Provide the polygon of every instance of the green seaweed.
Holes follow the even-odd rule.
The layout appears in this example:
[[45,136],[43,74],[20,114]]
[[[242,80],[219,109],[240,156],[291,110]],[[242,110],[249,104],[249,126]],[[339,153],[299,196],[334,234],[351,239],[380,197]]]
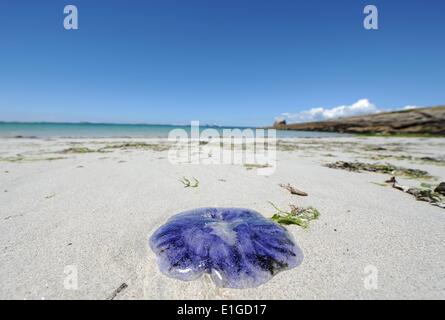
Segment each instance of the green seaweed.
[[313,207],[302,208],[294,206],[295,205],[290,205],[290,211],[285,211],[280,209],[276,205],[269,201],[268,202],[276,211],[276,212],[271,219],[276,222],[283,225],[297,225],[305,229],[309,227],[309,222],[313,220],[317,220],[320,215],[319,211]]
[[244,168],[245,166],[246,170],[250,170],[257,169],[267,168],[272,167],[268,164],[244,164]]
[[360,172],[364,171],[373,172],[377,173],[390,174],[394,176],[403,176],[407,178],[416,179],[432,179],[433,177],[427,171],[416,169],[411,169],[402,167],[398,167],[388,163],[386,164],[373,164],[357,162],[352,162],[338,161],[334,163],[327,164],[324,166],[335,169],[340,169],[349,171],[354,172]]
[[382,154],[378,154],[370,157],[370,159],[375,160],[380,160],[389,159],[400,160],[398,161],[405,160],[410,161],[416,163],[422,164],[426,164],[438,166],[445,166],[445,160],[441,158],[427,157],[413,157],[409,155],[398,155]]
[[297,145],[298,144],[282,141],[278,141],[276,147],[277,150],[280,151],[295,151],[303,149]]
[[0,157],[0,162],[12,162],[10,163],[20,162],[25,160],[25,157],[23,155],[17,154],[16,156],[6,157]]
[[421,184],[420,188],[405,186],[398,183],[395,177],[394,177],[389,180],[385,182],[392,183],[392,187],[398,190],[402,191],[411,195],[415,197],[417,201],[422,201],[427,202],[434,206],[436,206],[445,209],[445,194],[441,190],[440,186],[444,184],[443,182],[435,188],[431,184],[423,183]]
[[441,138],[445,137],[445,135],[440,134],[420,133],[375,133],[369,132],[371,133],[359,133],[353,134],[359,137],[374,137],[393,138],[393,137],[400,138]]
[[169,146],[161,144],[150,144],[143,142],[125,142],[127,143],[113,144],[109,144],[103,147],[98,150],[100,152],[106,152],[107,150],[120,149],[144,149],[158,151],[165,151],[169,149]]
[[445,160],[441,158],[426,157],[422,157],[420,158],[416,158],[416,162],[417,161],[423,164],[427,164],[439,166],[445,166]]
[[9,162],[13,163],[22,162],[27,162],[46,161],[51,161],[67,159],[66,157],[59,157],[53,156],[55,157],[37,158],[32,158],[30,157],[26,158],[22,155],[15,155],[17,156],[5,157],[0,157],[0,162]]
[[194,183],[193,183],[188,179],[185,177],[183,177],[180,181],[184,186],[184,188],[189,188],[189,187],[193,188],[197,188],[199,185],[199,180],[194,177],[193,176]]
[[432,189],[433,187],[431,184],[427,183],[422,183],[419,185],[423,188],[428,189]]
[[63,160],[68,158],[64,157],[46,157],[48,158],[38,159],[35,160],[44,160],[48,161]]
[[89,148],[85,147],[71,147],[67,149],[61,151],[61,153],[66,154],[79,154],[92,153],[96,151]]

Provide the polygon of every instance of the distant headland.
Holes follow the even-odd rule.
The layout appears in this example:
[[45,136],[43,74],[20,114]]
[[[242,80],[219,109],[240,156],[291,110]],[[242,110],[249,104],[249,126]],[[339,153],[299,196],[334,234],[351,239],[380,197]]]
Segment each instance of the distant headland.
[[281,130],[314,131],[325,132],[355,133],[366,134],[374,134],[393,135],[404,134],[408,135],[412,134],[417,135],[445,135],[445,106],[440,106],[390,112],[380,113],[364,116],[358,116],[315,122],[288,124],[284,121],[278,121],[274,123],[273,128]]

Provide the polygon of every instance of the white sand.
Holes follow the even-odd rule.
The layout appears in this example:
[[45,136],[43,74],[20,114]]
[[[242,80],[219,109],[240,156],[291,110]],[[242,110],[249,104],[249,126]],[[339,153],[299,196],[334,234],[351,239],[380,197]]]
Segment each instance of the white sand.
[[[376,162],[365,158],[375,154],[409,154],[416,157],[445,155],[445,139],[415,139],[339,138],[331,139],[292,140],[301,147],[297,151],[279,151],[276,174],[266,177],[238,165],[173,165],[168,162],[166,151],[118,149],[110,153],[50,154],[68,147],[74,140],[0,139],[0,194],[0,299],[108,299],[123,282],[129,286],[116,294],[115,299],[353,299],[422,298],[445,299],[445,210],[416,200],[411,196],[395,189],[374,184],[384,182],[390,176],[373,173],[355,173],[323,167],[322,163],[355,159],[367,162]],[[295,225],[288,228],[306,255],[302,265],[292,270],[280,273],[267,283],[256,289],[240,290],[216,288],[207,276],[192,282],[183,282],[168,278],[159,272],[154,255],[148,247],[148,237],[173,214],[189,209],[211,206],[252,208],[269,217],[274,211],[267,201],[271,201],[283,208],[292,203],[317,208],[321,213],[320,219],[311,223],[306,231]],[[390,163],[427,170],[441,181],[445,181],[445,167],[417,162],[388,159]],[[78,290],[64,289],[65,267],[74,265],[78,271]],[[372,291],[364,287],[365,269],[370,264],[378,269],[378,287]],[[278,183],[289,183],[309,193],[305,198],[291,195],[279,187]],[[185,189],[178,180],[183,176],[199,178],[200,187]],[[108,140],[78,140],[79,145],[96,148]],[[365,151],[363,145],[385,146],[386,151]],[[19,153],[26,159],[14,162],[4,160]],[[402,183],[415,186],[419,181],[401,179]],[[68,159],[42,160],[60,156]]]

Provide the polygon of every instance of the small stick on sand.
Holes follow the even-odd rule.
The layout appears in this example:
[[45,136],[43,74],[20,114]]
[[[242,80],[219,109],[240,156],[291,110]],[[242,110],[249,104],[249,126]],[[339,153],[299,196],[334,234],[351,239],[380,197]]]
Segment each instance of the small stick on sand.
[[304,196],[308,196],[308,194],[306,192],[299,190],[295,188],[289,184],[285,185],[284,184],[280,184],[279,186],[287,190],[292,194],[295,195]]
[[117,289],[113,291],[113,292],[108,299],[109,300],[114,300],[119,293],[128,287],[129,286],[125,283],[122,283]]

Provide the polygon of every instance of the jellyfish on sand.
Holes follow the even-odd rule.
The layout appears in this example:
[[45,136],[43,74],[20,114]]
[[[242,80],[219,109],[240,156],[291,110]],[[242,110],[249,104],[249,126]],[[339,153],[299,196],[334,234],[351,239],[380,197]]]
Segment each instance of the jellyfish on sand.
[[278,272],[296,267],[303,261],[303,255],[301,251],[285,228],[264,217],[253,210],[236,208],[202,208],[181,213],[172,217],[151,236],[149,244],[158,257],[158,263],[161,271],[168,276],[185,281],[195,280],[205,273],[209,273],[217,286],[231,288],[247,288],[256,287],[268,281]]

